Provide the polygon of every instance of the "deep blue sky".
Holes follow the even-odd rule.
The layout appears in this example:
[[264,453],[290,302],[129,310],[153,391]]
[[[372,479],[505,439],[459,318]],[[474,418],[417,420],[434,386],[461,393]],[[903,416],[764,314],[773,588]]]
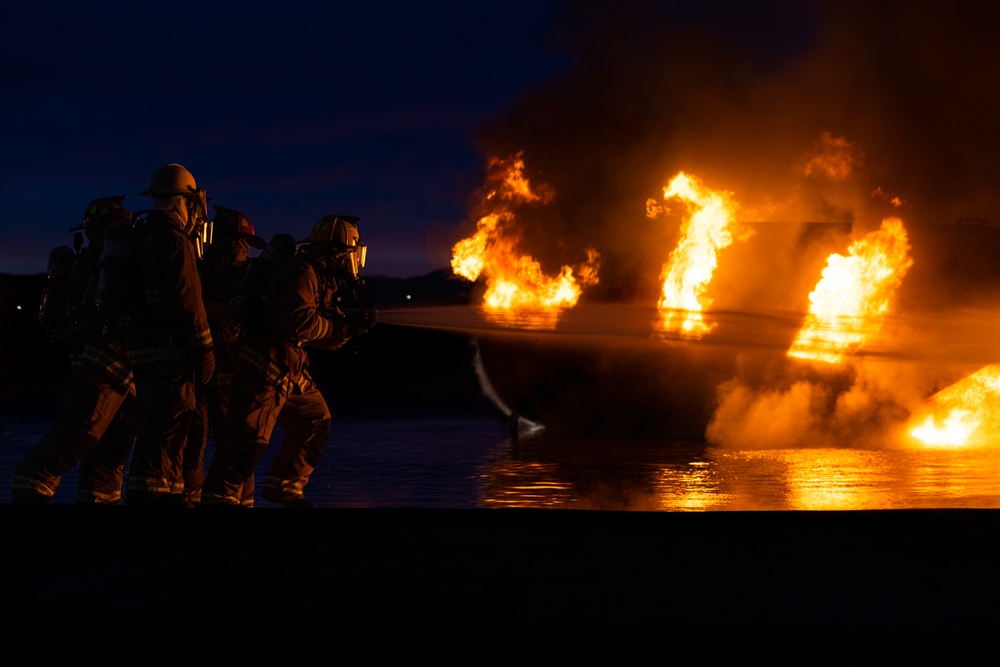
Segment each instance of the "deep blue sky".
[[95,197],[124,194],[130,211],[148,207],[149,199],[138,196],[154,170],[169,161],[186,165],[216,203],[245,211],[265,239],[280,231],[304,237],[317,219],[332,212],[359,215],[362,239],[369,245],[369,275],[416,276],[448,264],[450,246],[466,228],[466,199],[480,182],[484,160],[472,141],[476,126],[499,113],[519,92],[542,83],[569,64],[569,58],[549,46],[548,33],[554,2],[547,0],[488,2],[253,2],[102,2],[78,4],[46,1],[4,4],[0,12],[1,94],[0,105],[0,227],[6,239],[0,251],[0,273],[44,273],[50,248],[72,241],[68,229],[79,222],[86,204]]
[[[473,203],[488,158],[523,151],[533,184],[543,181],[558,194],[551,206],[517,218],[525,230],[525,249],[551,270],[580,261],[589,245],[601,252],[601,289],[624,295],[656,282],[676,229],[648,222],[644,206],[678,169],[688,170],[750,205],[790,220],[845,221],[876,227],[888,200],[870,196],[877,188],[906,202],[897,212],[910,226],[976,218],[1000,224],[1000,55],[995,32],[1000,9],[970,0],[756,0],[630,0],[619,3],[564,0],[405,3],[380,0],[361,2],[104,2],[81,5],[45,0],[0,5],[0,227],[0,273],[43,273],[50,248],[69,241],[88,201],[122,193],[132,211],[150,203],[138,195],[155,169],[169,161],[186,165],[217,204],[245,211],[265,239],[280,231],[304,237],[317,219],[332,212],[361,216],[360,235],[369,246],[368,275],[415,276],[448,265],[451,246],[474,229]],[[849,184],[805,178],[801,169],[825,134],[850,141],[864,160]]]

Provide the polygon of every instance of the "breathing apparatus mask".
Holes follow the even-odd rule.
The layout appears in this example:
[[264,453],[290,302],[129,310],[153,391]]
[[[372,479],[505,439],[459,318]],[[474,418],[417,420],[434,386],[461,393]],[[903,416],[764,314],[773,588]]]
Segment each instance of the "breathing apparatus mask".
[[357,225],[358,217],[353,216],[331,215],[323,218],[318,221],[309,237],[298,242],[311,244],[312,249],[309,254],[317,268],[328,280],[345,283],[353,287],[361,284],[360,271],[365,265],[367,254],[367,246],[360,242]]
[[179,195],[183,197],[188,215],[188,232],[195,243],[198,255],[202,256],[205,245],[211,243],[212,233],[212,226],[208,216],[207,207],[208,198],[204,189],[198,187],[196,182],[190,171],[176,163],[169,163],[154,172],[146,189],[138,194],[152,196],[154,200],[173,197]]
[[198,258],[203,257],[205,247],[211,244],[213,240],[213,221],[208,217],[207,208],[208,199],[204,190],[198,188],[194,193],[185,197],[189,220],[189,224],[192,224],[192,237],[195,243]]
[[[375,309],[363,307],[359,301],[356,288],[364,283],[359,277],[360,269],[366,265],[367,247],[360,242],[357,225],[358,217],[352,216],[332,215],[319,219],[309,237],[299,242],[308,244],[302,249],[318,272],[321,285],[321,293],[319,297],[319,305],[322,310],[337,311],[338,335],[331,337],[333,350],[347,340],[368,331],[376,323]],[[346,312],[341,311],[341,296],[334,296],[341,286],[349,290],[357,307]]]
[[331,253],[333,261],[338,268],[338,278],[350,282],[360,282],[359,274],[361,268],[365,266],[367,251],[367,246],[363,244],[356,238],[354,245],[338,248],[334,248]]

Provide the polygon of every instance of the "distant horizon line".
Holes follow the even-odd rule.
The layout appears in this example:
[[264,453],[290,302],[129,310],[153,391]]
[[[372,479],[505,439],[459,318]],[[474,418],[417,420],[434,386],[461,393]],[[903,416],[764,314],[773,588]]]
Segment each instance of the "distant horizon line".
[[[450,267],[440,267],[431,270],[425,273],[406,276],[396,276],[385,274],[362,275],[363,280],[408,280],[428,277],[440,273],[451,273]],[[19,273],[4,271],[0,271],[0,277],[26,278],[45,277],[47,273],[46,269],[31,273]],[[454,277],[459,278],[459,276]]]

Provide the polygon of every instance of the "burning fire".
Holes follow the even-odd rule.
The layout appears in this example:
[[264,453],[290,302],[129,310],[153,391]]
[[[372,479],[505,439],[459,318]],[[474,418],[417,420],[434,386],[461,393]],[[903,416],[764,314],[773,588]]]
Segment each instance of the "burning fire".
[[901,220],[887,217],[878,230],[870,233],[850,246],[848,256],[831,254],[814,291],[809,295],[810,307],[806,322],[789,351],[789,356],[832,363],[838,363],[862,346],[868,338],[880,330],[893,295],[913,262],[906,231]]
[[854,143],[842,137],[835,137],[829,132],[823,132],[821,136],[821,145],[817,154],[810,158],[803,168],[804,173],[808,176],[817,177],[821,176],[834,181],[843,181],[849,178],[854,171],[864,163],[864,157]]
[[697,338],[709,332],[715,326],[704,323],[702,310],[710,306],[712,300],[704,295],[717,265],[717,253],[732,243],[736,226],[735,217],[738,206],[726,192],[715,192],[705,187],[697,178],[682,172],[675,176],[664,190],[664,199],[678,198],[694,210],[681,227],[681,238],[664,266],[662,276],[663,284],[659,307],[662,318],[659,327],[661,332],[675,334],[690,338]]
[[523,174],[524,162],[519,154],[506,160],[494,159],[489,162],[490,173],[488,180],[496,185],[486,195],[484,204],[491,211],[478,220],[476,234],[454,244],[451,266],[455,274],[474,282],[484,273],[487,286],[483,301],[485,315],[497,323],[540,328],[553,328],[562,310],[576,305],[583,287],[598,283],[599,254],[594,249],[587,250],[587,260],[577,267],[563,266],[555,278],[545,275],[538,260],[519,251],[520,233],[514,225],[515,215],[511,209],[511,205],[549,201],[551,194],[545,188],[536,192]]
[[956,447],[967,446],[983,442],[1000,432],[1000,365],[989,365],[937,393],[928,400],[927,406],[912,417],[907,432],[926,446],[937,447]]

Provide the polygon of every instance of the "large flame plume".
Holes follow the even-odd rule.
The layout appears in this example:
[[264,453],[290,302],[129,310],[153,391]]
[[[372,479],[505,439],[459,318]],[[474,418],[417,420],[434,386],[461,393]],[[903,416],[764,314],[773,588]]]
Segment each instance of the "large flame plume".
[[908,425],[907,434],[927,447],[952,447],[975,446],[984,444],[1000,434],[1000,364],[987,366],[949,386],[930,397],[923,408],[915,412]]
[[809,295],[810,307],[805,324],[788,352],[789,356],[837,364],[862,346],[869,338],[880,330],[896,290],[913,262],[906,230],[899,218],[886,218],[878,230],[870,233],[850,246],[847,256],[832,254],[814,291]]
[[583,288],[598,283],[599,255],[595,249],[587,249],[587,259],[577,267],[563,266],[556,277],[546,276],[538,260],[520,251],[521,234],[516,224],[515,205],[549,202],[553,194],[546,188],[533,188],[524,174],[524,162],[520,153],[506,160],[495,158],[488,163],[489,171],[488,182],[493,184],[484,198],[484,207],[489,211],[478,220],[476,234],[454,244],[451,265],[455,274],[472,281],[485,274],[487,286],[483,297],[484,313],[494,321],[505,324],[541,328],[553,328],[561,311],[576,305]]
[[737,226],[736,217],[738,206],[727,192],[710,190],[696,177],[680,171],[664,189],[664,199],[679,199],[692,211],[681,228],[681,238],[664,266],[662,276],[662,292],[658,303],[661,315],[660,332],[688,338],[698,338],[711,331],[713,325],[705,322],[703,312],[713,301],[705,294],[718,262],[718,252],[732,243]]

